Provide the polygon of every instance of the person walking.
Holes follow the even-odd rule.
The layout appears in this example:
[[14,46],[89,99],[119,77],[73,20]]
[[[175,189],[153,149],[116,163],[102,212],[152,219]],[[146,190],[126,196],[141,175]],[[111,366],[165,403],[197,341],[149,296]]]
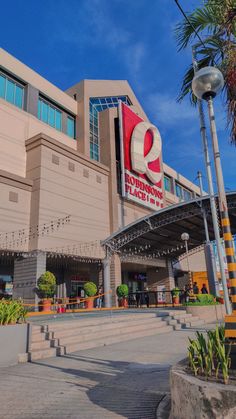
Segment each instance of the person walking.
[[208,291],[206,287],[206,283],[205,285],[204,283],[201,289],[201,293],[204,294],[208,294]]
[[98,297],[96,303],[96,308],[97,308],[101,309],[102,307],[102,290],[103,289],[99,288],[98,293]]
[[140,302],[140,294],[138,289],[137,288],[135,296],[136,300],[136,305],[138,309],[140,305],[141,307]]
[[198,282],[194,282],[193,287],[193,294],[197,295],[198,293],[199,295],[199,289],[197,283]]
[[145,297],[145,302],[147,306],[148,309],[149,307],[149,297],[148,288],[146,288],[145,290],[144,299]]

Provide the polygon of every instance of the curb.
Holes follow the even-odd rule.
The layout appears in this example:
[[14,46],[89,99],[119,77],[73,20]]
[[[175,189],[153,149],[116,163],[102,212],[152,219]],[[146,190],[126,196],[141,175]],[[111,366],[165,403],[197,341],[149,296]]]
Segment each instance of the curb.
[[162,399],[160,403],[158,404],[156,412],[156,419],[169,419],[171,410],[171,398],[170,394],[166,394]]

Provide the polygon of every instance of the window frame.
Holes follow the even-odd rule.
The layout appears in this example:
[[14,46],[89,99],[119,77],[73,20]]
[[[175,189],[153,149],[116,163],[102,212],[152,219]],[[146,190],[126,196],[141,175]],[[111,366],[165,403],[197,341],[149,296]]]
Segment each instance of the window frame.
[[[5,79],[4,94],[4,96],[0,96],[0,98],[13,105],[20,109],[24,110],[25,90],[25,84],[22,83],[13,77],[12,77],[6,73],[0,68],[0,76]],[[8,82],[12,83],[14,85],[13,100],[13,101],[8,100],[7,97],[7,90]],[[22,101],[21,106],[18,106],[16,103],[16,87],[22,89]]]
[[[53,103],[46,99],[42,96],[39,93],[38,102],[38,112],[37,116],[40,121],[46,124],[60,132],[64,132],[62,130],[62,127],[63,111]],[[41,103],[47,106],[48,107],[47,114],[47,121],[43,119],[42,118],[42,108]],[[49,121],[50,109],[53,109],[54,113],[54,125],[51,125]],[[56,123],[57,123],[56,116],[57,113],[61,114],[60,115],[60,129],[57,128]]]

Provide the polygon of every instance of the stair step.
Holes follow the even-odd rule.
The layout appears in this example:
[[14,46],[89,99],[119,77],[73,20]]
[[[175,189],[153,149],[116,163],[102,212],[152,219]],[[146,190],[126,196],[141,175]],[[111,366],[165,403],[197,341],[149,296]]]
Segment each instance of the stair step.
[[122,315],[124,316],[118,315],[113,317],[111,316],[102,318],[84,319],[65,321],[61,321],[55,324],[56,323],[50,323],[47,325],[48,329],[48,331],[52,331],[56,332],[57,330],[61,330],[65,329],[65,330],[85,327],[94,326],[101,324],[113,323],[127,322],[130,321],[134,320],[134,321],[143,319],[160,318],[155,314],[157,313],[137,313],[139,314],[129,315]]
[[177,324],[173,326],[175,331],[180,330],[182,329],[182,325],[181,324]]
[[205,321],[203,320],[199,320],[201,319],[197,320],[196,321],[183,323],[183,327],[188,328],[190,327],[191,329],[191,327],[200,326],[205,324]]
[[173,326],[176,325],[177,325],[178,321],[174,319],[172,319],[168,321],[168,324]]
[[30,346],[30,350],[32,351],[37,350],[46,349],[51,347],[51,343],[50,340],[43,340],[45,341],[31,342]]
[[157,317],[155,318],[141,319],[132,321],[116,323],[112,322],[104,324],[96,325],[85,327],[75,328],[71,328],[67,330],[63,329],[52,332],[53,338],[63,338],[69,336],[73,336],[76,334],[82,335],[90,333],[91,334],[97,333],[98,331],[101,332],[106,330],[108,332],[115,329],[117,330],[125,328],[131,328],[138,326],[147,325],[147,327],[150,325],[154,324],[158,324],[162,327],[162,319]]
[[36,334],[31,335],[31,343],[34,343],[44,341],[46,338],[46,334],[43,332],[41,332]]
[[193,316],[192,315],[191,313],[180,313],[182,314],[177,314],[173,316],[175,319],[185,318],[189,318]]
[[99,347],[100,346],[104,346],[109,345],[115,343],[131,340],[138,338],[147,336],[151,336],[157,334],[167,333],[173,331],[173,328],[170,326],[165,326],[165,327],[157,329],[156,331],[150,330],[141,331],[133,333],[131,338],[130,334],[131,333],[120,336],[105,337],[107,338],[93,340],[86,342],[70,344],[65,346],[65,352],[68,353],[76,352],[77,351],[82,350]]
[[65,337],[57,338],[56,341],[58,341],[60,346],[71,344],[75,342],[77,343],[82,342],[94,340],[102,338],[108,338],[114,336],[118,336],[116,337],[122,336],[129,333],[129,336],[133,336],[133,334],[137,332],[141,332],[147,330],[154,330],[163,329],[167,325],[163,322],[158,322],[150,325],[146,323],[134,326],[130,325],[117,328],[118,327],[108,330],[98,330],[92,334],[89,333],[85,334],[78,334]]
[[50,348],[46,349],[30,351],[29,354],[29,360],[30,362],[41,359],[53,357],[57,355],[57,348]]

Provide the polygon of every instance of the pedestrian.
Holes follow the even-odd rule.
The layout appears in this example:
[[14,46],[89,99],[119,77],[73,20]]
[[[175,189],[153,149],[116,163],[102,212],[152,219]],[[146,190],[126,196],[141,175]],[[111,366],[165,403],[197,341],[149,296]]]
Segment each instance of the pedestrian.
[[189,302],[190,292],[191,294],[191,289],[189,285],[186,285],[185,288],[184,292],[185,302],[187,303]]
[[144,299],[145,297],[145,302],[147,306],[148,309],[149,307],[149,297],[148,288],[146,288],[145,290]]
[[197,295],[198,293],[199,295],[199,289],[197,283],[198,282],[194,282],[193,287],[193,294]]
[[141,307],[140,302],[140,294],[138,289],[137,288],[135,296],[136,298],[136,303],[137,309],[140,305]]
[[201,293],[204,294],[208,294],[208,291],[206,287],[206,283],[205,285],[204,283],[201,289]]
[[99,288],[98,293],[98,297],[96,303],[96,308],[97,308],[101,309],[102,307],[102,290],[103,289]]

